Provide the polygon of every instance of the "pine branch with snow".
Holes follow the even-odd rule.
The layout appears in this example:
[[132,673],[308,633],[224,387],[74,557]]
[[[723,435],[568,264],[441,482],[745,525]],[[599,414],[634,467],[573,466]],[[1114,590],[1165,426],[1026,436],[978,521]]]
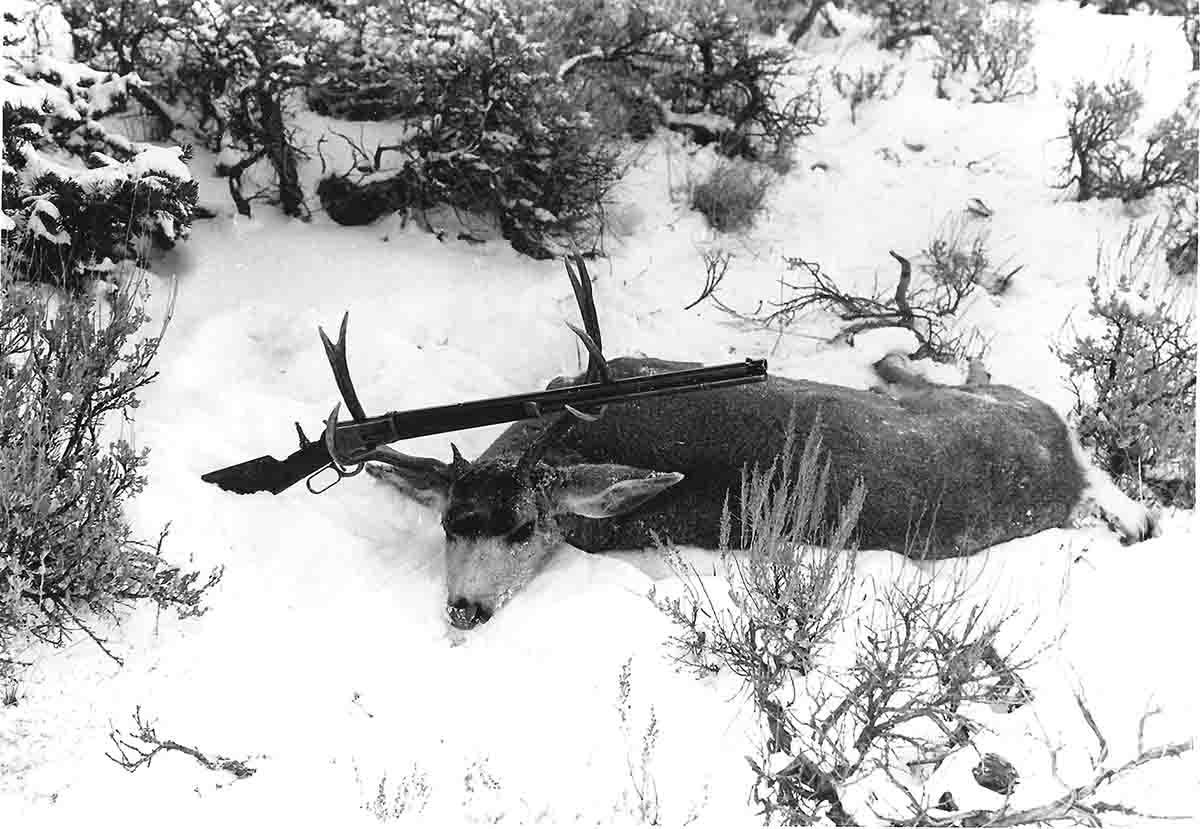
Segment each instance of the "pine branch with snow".
[[132,141],[101,124],[100,119],[125,110],[131,89],[141,84],[139,77],[97,71],[85,65],[43,56],[3,73],[3,124],[4,128],[3,199],[7,209],[3,244],[8,265],[21,277],[79,289],[93,276],[97,263],[129,261],[142,265],[153,248],[168,249],[187,236],[198,191],[187,166],[188,148],[164,148]]

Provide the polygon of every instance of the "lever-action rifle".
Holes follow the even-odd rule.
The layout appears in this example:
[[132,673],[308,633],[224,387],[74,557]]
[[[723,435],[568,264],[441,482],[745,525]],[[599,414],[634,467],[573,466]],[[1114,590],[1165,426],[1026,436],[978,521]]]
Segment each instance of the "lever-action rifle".
[[[327,467],[333,467],[339,479],[345,475],[344,466],[357,464],[379,446],[406,439],[539,417],[571,409],[591,408],[643,398],[765,381],[768,364],[762,359],[747,359],[742,362],[609,381],[588,383],[543,391],[391,413],[375,417],[337,422],[337,409],[325,425],[323,440],[309,441],[297,423],[302,447],[282,461],[267,455],[207,473],[201,479],[228,491],[244,494],[266,491],[276,494],[309,477],[309,489],[315,492],[310,478]],[[340,345],[344,346],[345,320]]]

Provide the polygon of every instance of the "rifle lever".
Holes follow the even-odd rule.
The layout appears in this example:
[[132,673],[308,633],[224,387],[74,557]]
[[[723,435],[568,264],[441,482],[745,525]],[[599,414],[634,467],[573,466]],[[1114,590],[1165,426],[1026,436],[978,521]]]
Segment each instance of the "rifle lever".
[[[308,476],[305,481],[305,485],[309,492],[315,495],[319,495],[328,490],[340,482],[344,476],[336,467],[331,464],[327,464]],[[313,482],[324,472],[332,469],[336,476],[331,482],[326,485],[319,488],[315,487]]]

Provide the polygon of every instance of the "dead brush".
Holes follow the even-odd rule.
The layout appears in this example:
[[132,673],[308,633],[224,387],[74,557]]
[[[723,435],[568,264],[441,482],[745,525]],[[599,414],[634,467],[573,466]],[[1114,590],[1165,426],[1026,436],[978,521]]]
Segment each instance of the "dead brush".
[[[978,286],[967,278],[972,272],[953,267],[938,275],[948,277],[941,282],[927,276],[919,282],[914,280],[912,261],[891,250],[891,256],[900,264],[900,274],[894,289],[889,292],[876,282],[869,294],[857,294],[843,288],[816,262],[797,257],[783,257],[788,269],[800,275],[779,278],[780,288],[790,294],[777,301],[767,303],[750,316],[724,309],[743,319],[782,332],[809,309],[820,309],[837,315],[844,323],[835,338],[851,339],[862,331],[888,327],[905,327],[916,335],[919,345],[915,358],[931,357],[940,362],[965,362],[982,357],[988,347],[976,329],[959,329],[955,318]],[[954,266],[953,262],[943,256],[943,265]]]
[[956,217],[944,222],[922,252],[921,271],[934,283],[945,287],[951,295],[969,296],[976,286],[982,287],[993,295],[1000,295],[1006,292],[1015,276],[1023,269],[1022,265],[1011,267],[1012,262],[994,263],[989,250],[989,235],[986,230],[973,230],[964,219]]
[[[742,681],[765,736],[762,756],[748,759],[755,776],[753,797],[768,818],[807,823],[823,815],[840,824],[853,822],[838,794],[843,787],[893,763],[906,761],[911,768],[938,763],[967,746],[978,727],[971,716],[972,705],[1003,705],[1010,710],[1031,699],[1018,671],[1029,663],[1015,659],[999,638],[1005,620],[988,621],[984,608],[965,605],[962,584],[939,596],[930,580],[878,589],[863,610],[854,578],[854,553],[851,541],[865,492],[856,488],[832,524],[824,519],[830,481],[818,439],[809,439],[796,466],[783,462],[765,470],[747,471],[740,497],[740,555],[731,548],[732,519],[727,508],[722,525],[721,563],[728,585],[728,600],[712,592],[708,582],[676,555],[669,557],[683,587],[682,596],[657,602],[678,628],[673,642],[679,663],[703,675],[727,671]],[[851,628],[858,631],[852,660],[832,650],[833,641]]]
[[1034,44],[1032,16],[1022,7],[1003,8],[988,4],[982,0],[951,0],[943,3],[943,12],[931,31],[941,51],[933,70],[939,97],[950,97],[944,83],[951,78],[972,74],[971,97],[974,102],[1000,102],[1036,91],[1036,78],[1029,64]]
[[851,123],[856,125],[859,106],[873,100],[887,100],[895,96],[902,87],[905,76],[904,70],[897,71],[898,63],[886,62],[876,68],[858,67],[857,72],[848,72],[835,68],[831,70],[830,76],[835,90],[849,102]]
[[1060,188],[1076,185],[1076,199],[1081,202],[1093,198],[1118,198],[1126,202],[1137,201],[1157,192],[1196,191],[1198,143],[1197,113],[1200,109],[1200,87],[1193,84],[1188,96],[1173,113],[1157,122],[1140,141],[1133,141],[1134,127],[1140,117],[1144,102],[1142,94],[1125,78],[1100,87],[1094,82],[1077,82],[1066,100],[1067,132],[1063,137],[1069,144],[1070,154],[1061,171],[1063,176]]
[[738,159],[721,159],[707,176],[691,185],[690,200],[691,207],[704,215],[710,227],[720,233],[734,233],[747,231],[752,227],[763,208],[767,192],[774,178],[771,171],[756,164]]

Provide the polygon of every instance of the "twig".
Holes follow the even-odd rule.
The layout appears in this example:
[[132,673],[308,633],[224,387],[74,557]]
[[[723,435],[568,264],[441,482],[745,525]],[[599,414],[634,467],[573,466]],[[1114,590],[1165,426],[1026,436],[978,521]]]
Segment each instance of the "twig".
[[1100,743],[1100,756],[1094,762],[1096,766],[1092,779],[1086,783],[1069,789],[1066,794],[1046,804],[1017,811],[1009,811],[1007,804],[997,809],[965,810],[938,817],[923,813],[904,819],[885,818],[893,826],[1011,826],[1071,819],[1095,825],[1099,824],[1096,813],[1111,811],[1139,817],[1162,819],[1181,819],[1185,816],[1148,814],[1125,805],[1105,802],[1088,803],[1101,786],[1143,765],[1156,760],[1180,755],[1195,748],[1195,739],[1161,745],[1148,749],[1142,748],[1142,736],[1145,721],[1157,711],[1148,712],[1139,723],[1139,755],[1116,768],[1099,768],[1108,754],[1108,744],[1082,696],[1077,691],[1075,699],[1085,721]]
[[156,755],[163,751],[177,751],[191,757],[204,767],[212,771],[222,771],[230,773],[236,780],[252,776],[257,771],[245,762],[218,755],[209,755],[192,746],[185,745],[172,740],[159,738],[152,724],[143,720],[138,705],[133,716],[137,731],[131,735],[133,739],[153,746],[149,749],[130,742],[114,728],[109,736],[120,756],[106,752],[107,757],[130,773],[144,766],[148,767]]
[[124,663],[122,659],[118,657],[106,646],[106,642],[98,637],[73,611],[60,597],[54,597],[54,601],[57,606],[70,617],[75,624],[93,641],[102,652],[111,659],[119,666],[123,667]]
[[895,293],[895,302],[901,316],[905,320],[910,324],[913,317],[913,313],[907,296],[911,280],[911,265],[910,261],[893,250],[889,250],[889,254],[900,263],[901,271]]
[[733,256],[722,250],[705,251],[702,256],[706,271],[704,287],[698,298],[683,308],[689,310],[712,296],[727,274],[728,268]]

